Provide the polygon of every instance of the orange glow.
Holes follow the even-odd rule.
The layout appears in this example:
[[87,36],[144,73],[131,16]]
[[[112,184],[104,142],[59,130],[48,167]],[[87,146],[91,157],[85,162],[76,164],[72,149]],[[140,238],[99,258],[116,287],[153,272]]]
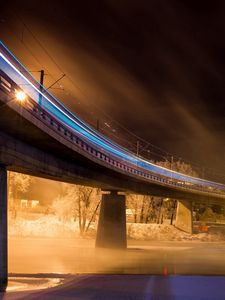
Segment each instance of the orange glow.
[[15,92],[15,96],[18,101],[22,102],[26,99],[26,95],[23,91],[19,90],[21,91],[16,90]]
[[168,270],[167,266],[164,266],[163,271],[163,275],[166,276],[168,275]]

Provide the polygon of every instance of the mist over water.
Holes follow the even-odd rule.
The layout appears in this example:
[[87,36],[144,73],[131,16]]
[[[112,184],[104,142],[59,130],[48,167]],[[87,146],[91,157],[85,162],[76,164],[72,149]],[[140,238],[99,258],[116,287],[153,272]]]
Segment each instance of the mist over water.
[[[127,249],[118,249],[96,248],[95,243],[98,224],[101,193],[98,189],[50,181],[29,176],[24,174],[8,172],[9,240],[9,274],[158,274],[162,275],[177,274],[225,274],[225,261],[223,257],[225,248],[223,230],[224,211],[222,206],[216,205],[209,207],[202,205],[196,206],[195,211],[204,222],[212,218],[220,222],[214,231],[204,232],[197,231],[192,235],[179,230],[170,224],[174,219],[176,204],[174,200],[157,198],[146,196],[129,194],[126,198],[127,237],[128,243]],[[199,229],[202,222],[198,221],[195,225],[195,230]],[[219,225],[221,230],[216,232]],[[204,230],[209,227],[201,226]]]
[[128,249],[124,250],[95,249],[93,240],[67,239],[13,238],[9,240],[9,273],[26,274],[157,274],[161,275],[202,274],[221,275],[225,273],[225,262],[223,256],[225,245],[220,243],[213,244],[207,243],[207,248],[204,243],[188,242],[164,242],[128,241]]

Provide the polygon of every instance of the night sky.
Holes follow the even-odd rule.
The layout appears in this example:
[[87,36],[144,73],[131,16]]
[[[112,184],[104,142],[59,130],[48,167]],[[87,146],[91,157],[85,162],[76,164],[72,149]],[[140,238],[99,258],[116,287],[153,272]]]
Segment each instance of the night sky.
[[[65,73],[67,75],[51,91],[73,111],[94,126],[99,118],[101,132],[107,129],[111,136],[125,144],[123,139],[134,142],[141,138],[187,161],[196,162],[205,169],[212,168],[219,173],[224,173],[225,161],[225,16],[225,1],[177,1],[173,0],[137,1],[128,0],[118,1],[113,0],[97,1],[22,1],[17,2],[9,1],[2,8],[0,14],[0,38],[38,79],[39,73],[35,72],[43,68],[47,74],[45,78],[46,88]],[[141,140],[140,147],[155,154],[158,150]],[[160,155],[167,156],[166,152],[160,152]]]

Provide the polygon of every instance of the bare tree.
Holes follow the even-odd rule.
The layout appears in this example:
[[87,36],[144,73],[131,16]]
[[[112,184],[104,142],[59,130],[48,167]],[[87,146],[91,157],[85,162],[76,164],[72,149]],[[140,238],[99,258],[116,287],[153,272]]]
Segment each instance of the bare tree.
[[61,194],[59,196],[52,204],[52,208],[55,213],[61,220],[65,221],[72,218],[76,221],[77,220],[79,224],[80,233],[81,235],[85,234],[90,226],[90,222],[92,222],[96,216],[100,201],[99,196],[99,190],[95,188],[84,186],[78,185],[62,184]]
[[28,191],[32,181],[32,177],[31,176],[20,173],[13,172],[9,171],[8,174],[8,189],[9,209],[12,213],[12,218],[16,218],[17,214],[17,211],[19,207],[18,199],[20,195]]
[[180,160],[175,161],[171,161],[165,160],[167,161],[157,161],[154,163],[158,165],[174,171],[181,172],[181,173],[195,177],[198,177],[198,174],[193,168],[190,164],[185,163]]
[[132,194],[127,194],[127,207],[131,209],[132,213],[133,213],[134,223],[138,223],[140,220],[140,214],[141,208],[143,204],[143,197],[142,195]]
[[154,197],[146,195],[128,194],[127,197],[127,207],[130,208],[133,213],[133,219],[134,223],[142,223],[157,222],[158,218],[159,218],[160,210],[162,203],[162,199],[157,197]]

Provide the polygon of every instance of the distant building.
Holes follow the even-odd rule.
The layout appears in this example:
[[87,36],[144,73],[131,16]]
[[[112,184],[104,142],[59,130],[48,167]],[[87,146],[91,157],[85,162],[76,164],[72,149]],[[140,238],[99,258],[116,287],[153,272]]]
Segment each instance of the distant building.
[[126,218],[127,222],[133,222],[134,221],[134,217],[135,211],[134,209],[126,209]]
[[20,202],[20,208],[33,208],[38,206],[39,204],[39,200],[21,199]]

